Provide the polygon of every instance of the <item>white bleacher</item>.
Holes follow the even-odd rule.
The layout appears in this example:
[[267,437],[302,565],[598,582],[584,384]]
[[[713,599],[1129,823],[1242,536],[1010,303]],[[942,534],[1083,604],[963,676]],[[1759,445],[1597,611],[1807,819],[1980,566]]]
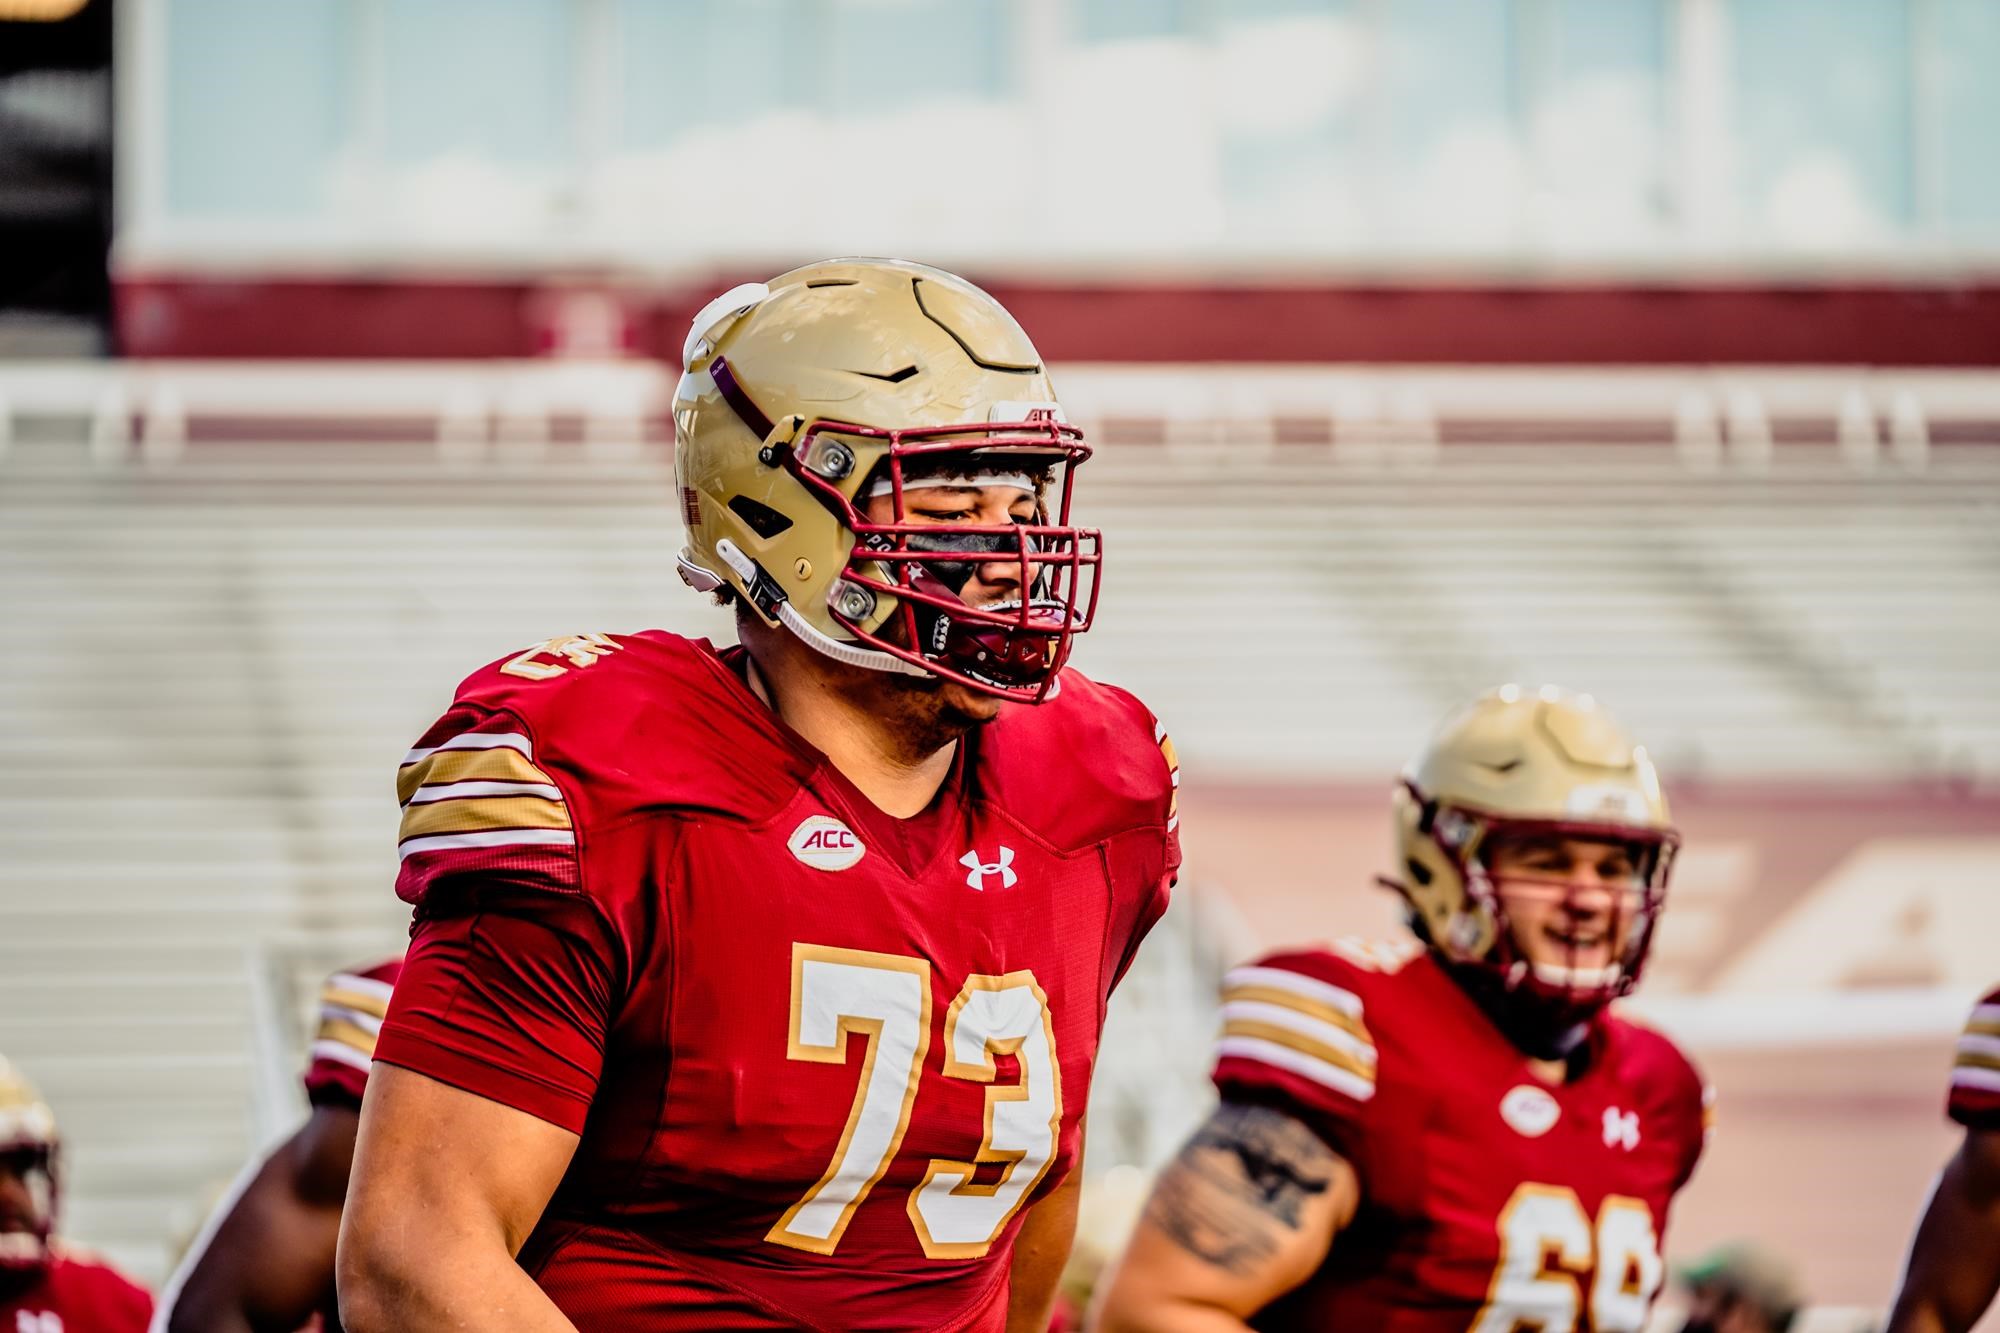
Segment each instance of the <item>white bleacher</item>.
[[[664,451],[633,459],[562,446],[481,466],[428,446],[189,446],[167,466],[92,449],[88,403],[67,434],[26,422],[0,465],[0,607],[15,638],[0,675],[0,1044],[46,1086],[74,1141],[69,1228],[151,1277],[162,1273],[171,1236],[287,1109],[269,1085],[267,944],[288,941],[291,974],[364,959],[395,941],[393,767],[469,668],[554,633],[649,626],[726,636],[729,624],[673,578],[678,531]],[[2000,450],[1936,448],[1914,472],[1885,452],[1870,468],[1833,443],[1709,460],[1675,448],[1465,445],[1386,434],[1387,452],[1355,452],[1355,430],[1316,445],[1229,444],[1205,400],[1162,442],[1113,441],[1081,475],[1082,517],[1108,532],[1103,623],[1079,648],[1079,665],[1137,689],[1173,727],[1188,769],[1208,777],[1292,775],[1386,780],[1417,736],[1466,691],[1508,677],[1593,688],[1651,740],[1670,770],[1716,778],[1938,776],[2000,783],[2000,708],[1989,685],[2000,626]],[[1144,415],[1087,386],[1081,397],[1105,418]]]

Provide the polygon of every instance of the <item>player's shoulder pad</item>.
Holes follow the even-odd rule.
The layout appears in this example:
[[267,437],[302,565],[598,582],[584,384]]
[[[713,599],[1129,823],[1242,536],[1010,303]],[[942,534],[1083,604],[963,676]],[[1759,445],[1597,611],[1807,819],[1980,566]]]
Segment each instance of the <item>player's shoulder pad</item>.
[[2000,1130],[2000,987],[1985,994],[1970,1012],[1955,1046],[1947,1111],[1950,1118],[1970,1129],[1984,1132]]
[[1398,946],[1346,941],[1324,947],[1273,953],[1229,971],[1222,982],[1222,1034],[1216,1053],[1225,1068],[1233,1060],[1278,1070],[1357,1103],[1374,1099],[1379,1083],[1379,1045],[1374,1024],[1391,1020],[1398,1007],[1392,999],[1407,952]]
[[458,688],[456,712],[516,719],[531,749],[531,765],[547,774],[572,803],[587,798],[597,818],[611,820],[630,810],[684,807],[754,818],[780,804],[811,767],[760,720],[762,708],[710,645],[660,630],[628,634],[581,633],[547,640],[476,670]]
[[322,983],[306,1081],[309,1094],[317,1101],[321,1092],[350,1096],[357,1103],[372,1060],[375,1047],[404,960],[398,957],[335,972]]
[[97,1286],[135,1295],[150,1303],[151,1295],[143,1286],[123,1272],[109,1257],[99,1251],[65,1237],[51,1238],[50,1249],[60,1267],[67,1270],[66,1277],[73,1281],[80,1280]]
[[990,798],[1050,842],[1066,848],[1085,845],[1135,828],[1160,828],[1172,833],[1178,822],[1179,761],[1166,730],[1141,701],[1123,689],[1092,680],[1075,669],[1064,670],[1057,691],[1038,705],[1011,705],[981,735],[982,781]]
[[1617,1030],[1618,1076],[1620,1084],[1649,1091],[1655,1108],[1705,1135],[1712,1126],[1714,1114],[1714,1092],[1696,1063],[1668,1034],[1630,1015],[1620,1005],[1607,1013],[1605,1021]]

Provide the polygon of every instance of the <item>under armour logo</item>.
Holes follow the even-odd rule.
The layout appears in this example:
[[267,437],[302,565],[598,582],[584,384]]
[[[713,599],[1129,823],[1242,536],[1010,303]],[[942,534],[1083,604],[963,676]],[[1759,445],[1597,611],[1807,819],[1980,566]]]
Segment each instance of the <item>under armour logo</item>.
[[59,1315],[49,1312],[16,1311],[16,1333],[64,1333],[64,1323]]
[[969,888],[980,891],[987,889],[986,879],[990,876],[999,876],[999,888],[1011,888],[1018,882],[1018,876],[1012,868],[1014,850],[1002,844],[999,848],[998,859],[993,862],[982,862],[976,851],[969,851],[960,858],[960,863],[969,869],[965,882]]
[[1607,1107],[1603,1115],[1603,1134],[1605,1147],[1621,1147],[1629,1152],[1637,1148],[1640,1139],[1638,1116],[1636,1112],[1626,1112],[1614,1107]]

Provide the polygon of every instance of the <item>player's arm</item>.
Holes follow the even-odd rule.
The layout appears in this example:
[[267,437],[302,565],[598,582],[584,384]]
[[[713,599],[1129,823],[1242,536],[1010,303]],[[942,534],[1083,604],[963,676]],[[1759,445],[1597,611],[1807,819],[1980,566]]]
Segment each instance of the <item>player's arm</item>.
[[346,1105],[316,1106],[305,1123],[266,1159],[217,1224],[176,1285],[178,1289],[156,1316],[154,1328],[162,1333],[294,1333],[332,1296],[335,1248],[358,1124],[358,1111]]
[[376,1066],[364,1108],[338,1253],[340,1311],[348,1333],[418,1333],[433,1329],[533,1333],[574,1333],[573,1327],[514,1260],[568,1165],[579,1136],[546,1121],[395,1065]]
[[1008,1333],[1045,1333],[1049,1327],[1061,1279],[1074,1242],[1083,1174],[1080,1155],[1063,1183],[1029,1209],[1015,1242],[1010,1271]]
[[[514,1261],[570,1163],[597,1096],[607,1042],[633,965],[634,927],[588,890],[577,842],[588,785],[521,716],[462,698],[421,740],[398,771],[403,812],[396,893],[415,909],[412,941],[375,1046],[336,1264],[342,1319],[351,1333],[423,1333],[424,1329],[570,1331],[573,1327]],[[506,691],[476,676],[466,693]]]
[[1915,1236],[1887,1333],[1963,1333],[1974,1325],[2000,1288],[2000,1130],[1969,1130],[1958,1152],[1949,1160],[1939,1178]]
[[1352,1220],[1361,1194],[1355,1170],[1308,1126],[1284,1112],[1264,1106],[1225,1102],[1208,1118],[1159,1177],[1128,1249],[1099,1300],[1093,1325],[1103,1333],[1206,1333],[1245,1329],[1250,1316],[1309,1277],[1325,1259],[1339,1230]]

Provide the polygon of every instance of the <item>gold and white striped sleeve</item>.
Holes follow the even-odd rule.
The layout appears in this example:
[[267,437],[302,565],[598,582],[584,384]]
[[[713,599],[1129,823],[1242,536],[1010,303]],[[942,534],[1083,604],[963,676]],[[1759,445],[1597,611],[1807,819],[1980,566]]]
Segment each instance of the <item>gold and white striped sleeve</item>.
[[1298,1076],[1358,1101],[1366,1101],[1375,1094],[1377,1050],[1363,1018],[1362,1000],[1350,990],[1285,968],[1253,965],[1237,968],[1225,975],[1222,998],[1222,1035],[1217,1047],[1218,1059],[1256,1062]]

